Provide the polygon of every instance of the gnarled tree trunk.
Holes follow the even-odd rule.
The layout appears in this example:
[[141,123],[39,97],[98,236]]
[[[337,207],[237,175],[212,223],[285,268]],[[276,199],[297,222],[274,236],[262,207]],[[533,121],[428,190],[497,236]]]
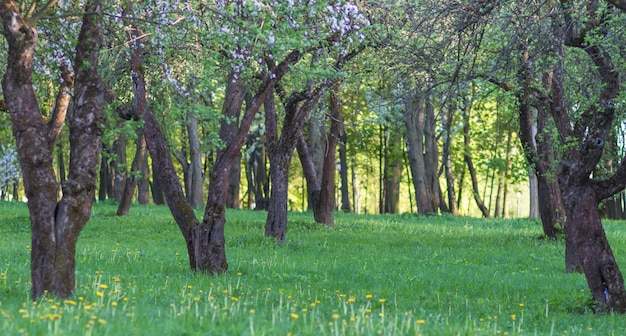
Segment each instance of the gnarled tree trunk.
[[22,17],[19,9],[13,1],[3,1],[0,12],[4,27],[4,34],[9,45],[7,68],[2,84],[5,99],[11,116],[13,132],[16,139],[30,215],[32,236],[31,267],[32,298],[35,299],[47,293],[63,298],[71,295],[75,287],[75,253],[78,236],[89,218],[94,197],[98,166],[98,156],[102,131],[104,97],[101,82],[97,73],[98,55],[102,42],[100,25],[97,19],[101,4],[96,0],[87,4],[77,45],[74,63],[77,72],[74,87],[74,109],[70,123],[70,142],[71,148],[68,178],[63,185],[63,198],[57,203],[58,188],[52,163],[53,149],[62,124],[65,117],[66,107],[46,124],[40,114],[32,83],[32,66],[33,54],[38,34],[32,25],[46,12],[38,12],[26,19]]

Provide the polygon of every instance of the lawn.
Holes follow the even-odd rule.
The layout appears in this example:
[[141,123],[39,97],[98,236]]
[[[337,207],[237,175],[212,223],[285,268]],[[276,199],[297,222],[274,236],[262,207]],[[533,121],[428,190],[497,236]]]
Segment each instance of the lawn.
[[[218,277],[192,273],[189,269],[184,242],[166,207],[134,206],[128,217],[116,217],[114,204],[98,204],[80,238],[77,251],[77,287],[74,297],[67,300],[45,299],[30,301],[29,226],[27,209],[24,204],[0,203],[0,313],[2,330],[9,335],[358,335],[621,335],[626,328],[626,318],[617,314],[594,315],[584,276],[564,273],[564,241],[552,242],[542,240],[540,222],[528,220],[458,218],[448,216],[382,215],[336,214],[336,229],[331,229],[315,224],[309,213],[289,213],[288,241],[281,245],[263,236],[265,213],[242,210],[228,210],[226,231],[229,272]],[[605,226],[619,265],[625,265],[626,229],[623,222],[609,222]]]

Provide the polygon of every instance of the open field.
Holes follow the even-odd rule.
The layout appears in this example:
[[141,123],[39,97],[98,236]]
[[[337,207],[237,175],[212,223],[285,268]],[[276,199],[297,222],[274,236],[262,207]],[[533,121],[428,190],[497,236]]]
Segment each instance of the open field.
[[[314,223],[311,214],[290,213],[288,241],[281,246],[263,236],[265,212],[229,211],[226,232],[230,271],[221,277],[194,274],[189,270],[183,239],[165,207],[133,207],[129,217],[114,217],[115,206],[106,204],[96,205],[92,218],[81,235],[77,255],[77,287],[75,297],[61,301],[49,298],[34,302],[29,300],[29,226],[27,209],[24,204],[0,203],[0,325],[5,335],[128,335],[414,335],[622,335],[626,327],[626,318],[618,315],[593,316],[586,284],[582,274],[564,274],[563,242],[552,243],[540,240],[540,223],[526,220],[490,220],[441,216],[421,217],[410,215],[376,216],[336,214],[336,229],[328,229]],[[623,222],[606,223],[607,234],[620,265],[626,265],[626,228]]]

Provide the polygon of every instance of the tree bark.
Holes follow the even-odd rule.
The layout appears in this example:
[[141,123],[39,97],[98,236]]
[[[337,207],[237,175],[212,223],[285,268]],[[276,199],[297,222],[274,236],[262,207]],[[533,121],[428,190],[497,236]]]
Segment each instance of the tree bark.
[[75,253],[78,236],[89,218],[95,190],[103,115],[103,89],[97,72],[98,52],[103,42],[96,14],[100,9],[100,2],[96,0],[87,4],[77,45],[74,64],[77,69],[74,87],[75,107],[70,123],[70,142],[71,148],[68,178],[63,185],[63,198],[57,203],[57,184],[52,163],[52,153],[58,133],[54,121],[46,125],[40,113],[32,84],[32,66],[33,54],[38,34],[32,25],[46,12],[38,12],[24,19],[14,1],[4,1],[0,9],[0,14],[4,27],[4,35],[8,43],[8,53],[7,70],[2,81],[3,92],[11,116],[13,132],[16,139],[30,215],[32,238],[31,263],[32,298],[36,299],[47,293],[61,298],[70,297],[75,287]]
[[145,153],[143,156],[142,162],[140,163],[140,167],[141,177],[138,182],[137,189],[138,187],[138,192],[137,196],[138,204],[144,205],[150,203],[150,188],[149,184],[150,176],[150,167],[149,167],[147,150],[145,147],[145,138],[141,140],[144,142],[144,149]]
[[452,132],[452,128],[454,112],[457,108],[455,103],[453,107],[448,109],[448,113],[443,115],[444,120],[443,122],[445,130],[443,148],[443,158],[444,172],[446,181],[448,205],[450,212],[455,216],[459,214],[458,203],[456,199],[455,186],[455,177],[453,173],[451,158]]
[[403,151],[402,144],[402,137],[398,130],[391,129],[387,138],[387,147],[385,159],[384,188],[385,192],[383,213],[399,213],[400,184],[402,176],[402,163],[403,159],[402,155]]
[[424,142],[423,144],[424,130],[425,104],[427,98],[421,94],[407,94],[404,100],[405,109],[404,114],[404,121],[407,131],[406,135],[407,149],[409,164],[413,178],[413,183],[416,195],[416,201],[419,214],[432,214],[438,210],[433,207],[432,196],[429,192],[428,184],[424,159]]
[[[552,87],[552,114],[561,138],[565,140],[572,137],[578,140],[578,146],[568,148],[566,154],[568,160],[559,164],[558,174],[561,191],[567,215],[565,225],[566,237],[569,236],[580,259],[589,288],[600,311],[626,312],[626,294],[623,277],[615,260],[602,226],[598,204],[604,199],[622,190],[626,185],[626,156],[622,161],[615,174],[604,180],[595,180],[590,178],[602,155],[615,116],[614,103],[620,92],[620,81],[619,74],[609,54],[598,45],[589,45],[586,41],[586,30],[577,30],[575,21],[568,10],[563,13],[566,22],[563,26],[566,45],[584,50],[593,62],[602,83],[597,100],[584,111],[573,127],[565,108],[565,97],[563,87],[563,65],[561,60],[547,81]],[[599,18],[588,23],[594,29],[605,29],[610,17],[598,13],[599,2],[591,0],[585,9],[589,18]],[[562,4],[567,10],[570,3],[563,0]]]
[[188,166],[189,172],[189,184],[187,198],[192,207],[197,208],[204,206],[203,183],[202,150],[201,152],[200,143],[198,131],[198,123],[196,115],[192,112],[188,112],[186,116],[187,131],[189,143],[189,156],[190,161]]
[[141,166],[146,156],[146,144],[145,142],[143,128],[138,129],[138,138],[136,141],[136,152],[131,165],[131,170],[126,178],[120,203],[116,212],[116,216],[124,216],[128,215],[137,184],[141,176],[136,175],[141,172]]
[[[316,105],[318,101],[332,83],[327,81],[321,84],[312,92],[293,92],[287,99],[285,103],[285,116],[279,139],[277,129],[278,118],[275,111],[273,95],[266,98],[265,106],[266,118],[266,132],[271,181],[270,188],[270,198],[265,229],[265,236],[272,237],[281,242],[286,239],[287,225],[288,174],[290,162],[296,146],[298,134],[300,134],[309,113]],[[311,201],[314,208],[320,204],[319,198],[313,197]]]
[[231,173],[229,174],[228,189],[226,204],[228,208],[238,209],[241,208],[240,193],[241,167],[241,161],[242,157],[241,152],[234,158],[231,168]]
[[341,185],[340,189],[341,193],[341,210],[347,213],[352,212],[352,207],[351,207],[349,191],[348,176],[347,146],[347,136],[344,128],[341,133],[339,146],[340,164],[340,175]]

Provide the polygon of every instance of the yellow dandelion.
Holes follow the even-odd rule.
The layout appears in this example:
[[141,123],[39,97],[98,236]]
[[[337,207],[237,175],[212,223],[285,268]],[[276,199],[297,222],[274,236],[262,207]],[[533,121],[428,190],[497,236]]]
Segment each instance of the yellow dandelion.
[[255,314],[255,310],[254,309],[250,309],[249,312],[250,315],[254,315]]
[[112,307],[117,307],[118,305],[119,304],[115,301],[111,303]]
[[72,300],[66,300],[65,299],[64,304],[73,306],[77,305],[77,302]]
[[99,286],[101,289],[106,290],[108,287],[108,285],[104,284],[100,284]]
[[382,298],[378,300],[380,301],[379,302],[382,304],[384,304],[386,301],[386,299]]
[[200,298],[196,297],[195,296],[193,300],[195,301],[193,302],[199,302],[200,300]]
[[520,303],[519,306],[520,307],[524,307],[524,303]]
[[102,324],[106,324],[106,320],[102,319],[100,319],[99,318],[98,323]]
[[295,313],[293,313],[289,316],[293,319],[298,319],[299,317],[299,315]]
[[225,289],[221,292],[224,294],[228,294],[230,292],[226,289]]
[[96,292],[96,296],[101,297],[103,297],[104,294],[102,293],[104,292],[98,291]]
[[339,314],[334,314],[333,313],[332,318],[335,320],[339,319],[340,315],[339,317]]
[[514,321],[516,321],[516,315],[514,314],[511,315],[511,320]]
[[366,296],[365,296],[367,300],[370,300],[372,298],[372,294],[366,294]]
[[238,271],[237,276],[241,277],[243,275],[241,274],[243,273],[239,272]]
[[347,302],[350,303],[354,303],[355,301],[355,297],[351,297],[349,298],[348,298]]
[[192,289],[193,288],[190,284],[189,286],[188,284],[187,289]]
[[425,324],[425,320],[421,319],[420,319],[415,322],[419,325],[423,325]]
[[231,300],[234,302],[238,302],[239,300],[239,298],[235,297],[231,297]]

